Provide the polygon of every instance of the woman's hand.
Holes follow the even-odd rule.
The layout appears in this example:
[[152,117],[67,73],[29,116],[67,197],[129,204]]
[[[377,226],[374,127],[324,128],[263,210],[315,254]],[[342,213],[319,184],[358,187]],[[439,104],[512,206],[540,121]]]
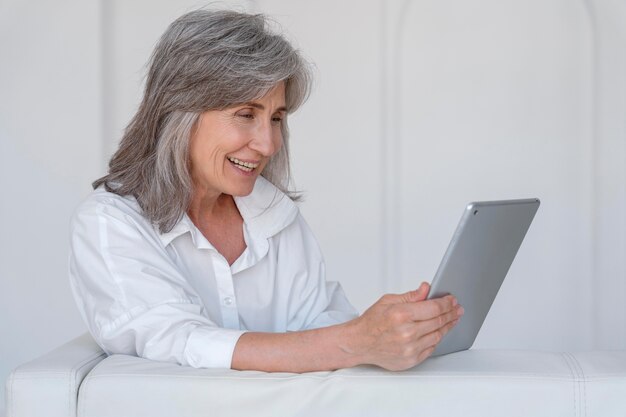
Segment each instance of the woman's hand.
[[270,372],[303,372],[338,369],[364,364],[374,364],[389,370],[404,370],[416,365],[428,357],[442,338],[457,322],[463,311],[452,295],[437,299],[426,300],[430,287],[424,282],[417,290],[398,295],[389,294],[384,296],[359,317],[348,322],[327,327],[301,331],[282,333],[246,332],[239,339],[234,350],[231,368],[242,370],[258,370]]
[[358,357],[358,363],[374,364],[389,370],[403,370],[415,366],[430,356],[445,334],[454,327],[463,313],[463,309],[457,302],[455,297],[450,295],[437,299],[425,300],[431,287],[423,282],[417,290],[401,294],[387,294],[382,297],[358,318],[349,323],[353,333],[348,345],[344,346],[345,351]]

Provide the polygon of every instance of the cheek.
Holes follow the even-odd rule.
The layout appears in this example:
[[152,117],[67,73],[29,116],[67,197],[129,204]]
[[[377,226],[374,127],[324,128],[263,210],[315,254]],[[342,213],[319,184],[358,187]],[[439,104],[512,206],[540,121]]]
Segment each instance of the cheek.
[[283,137],[282,130],[280,130],[276,136],[276,137],[274,141],[274,145],[276,150],[275,153],[276,154],[280,151],[283,145]]
[[223,162],[218,148],[214,147],[207,141],[198,138],[198,139],[190,141],[189,156],[190,171],[192,175],[211,176],[217,176],[223,167]]
[[225,158],[220,156],[219,152],[215,149],[212,154],[210,159],[213,170],[213,175],[217,177],[219,174],[223,169],[225,161]]
[[189,143],[188,156],[188,163],[189,169],[192,174],[197,172],[202,163],[200,163],[201,157],[200,158],[201,153],[196,138],[192,138]]

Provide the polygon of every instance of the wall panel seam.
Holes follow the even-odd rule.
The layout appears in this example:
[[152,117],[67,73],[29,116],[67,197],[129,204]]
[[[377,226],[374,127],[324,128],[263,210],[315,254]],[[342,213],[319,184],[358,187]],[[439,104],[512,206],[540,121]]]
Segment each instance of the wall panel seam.
[[100,55],[101,77],[101,130],[101,157],[100,155],[101,165],[100,170],[103,176],[108,170],[108,159],[112,149],[112,119],[113,87],[111,69],[111,63],[113,59],[112,42],[110,38],[112,34],[110,27],[113,19],[112,4],[112,0],[99,0],[100,18],[100,29],[101,51]]
[[[583,9],[590,28],[591,40],[590,45],[591,69],[591,107],[592,111],[591,115],[591,151],[594,153],[590,156],[591,170],[591,195],[589,196],[592,220],[591,219],[590,266],[590,273],[589,280],[593,280],[597,273],[598,265],[598,254],[597,244],[599,236],[597,221],[598,215],[598,210],[597,203],[599,196],[599,191],[597,186],[598,178],[597,162],[598,154],[598,121],[597,110],[599,102],[598,95],[598,90],[597,67],[598,63],[597,30],[597,23],[593,9],[592,0],[582,0]],[[592,317],[591,324],[601,319],[597,307],[598,290],[596,286],[590,285],[591,296],[589,298],[589,307],[592,313]],[[597,341],[600,335],[598,333],[598,327],[592,325],[590,329],[585,333],[590,334],[592,342],[592,349],[598,348]]]

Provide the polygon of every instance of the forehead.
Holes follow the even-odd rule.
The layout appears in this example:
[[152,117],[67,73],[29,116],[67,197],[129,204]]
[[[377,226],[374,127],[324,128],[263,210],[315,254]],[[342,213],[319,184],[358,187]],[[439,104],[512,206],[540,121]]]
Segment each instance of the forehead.
[[260,98],[251,101],[252,103],[269,104],[275,108],[282,107],[284,108],[286,104],[285,93],[285,83],[282,81],[276,85],[269,90],[265,95]]
[[201,125],[203,120],[206,122],[209,120],[215,121],[219,118],[229,118],[229,111],[235,110],[242,107],[253,107],[263,111],[268,111],[272,113],[280,111],[287,112],[285,93],[285,82],[280,82],[269,90],[264,96],[245,102],[234,104],[225,108],[219,109],[210,109],[203,112],[199,120]]

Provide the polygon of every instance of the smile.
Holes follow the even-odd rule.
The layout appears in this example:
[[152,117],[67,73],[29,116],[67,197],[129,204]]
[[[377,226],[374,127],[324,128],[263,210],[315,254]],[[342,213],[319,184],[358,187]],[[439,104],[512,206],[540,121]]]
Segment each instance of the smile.
[[237,168],[244,170],[242,171],[250,172],[260,165],[258,164],[260,163],[254,163],[241,161],[236,158],[230,157],[227,156],[227,159],[232,163],[237,166]]

